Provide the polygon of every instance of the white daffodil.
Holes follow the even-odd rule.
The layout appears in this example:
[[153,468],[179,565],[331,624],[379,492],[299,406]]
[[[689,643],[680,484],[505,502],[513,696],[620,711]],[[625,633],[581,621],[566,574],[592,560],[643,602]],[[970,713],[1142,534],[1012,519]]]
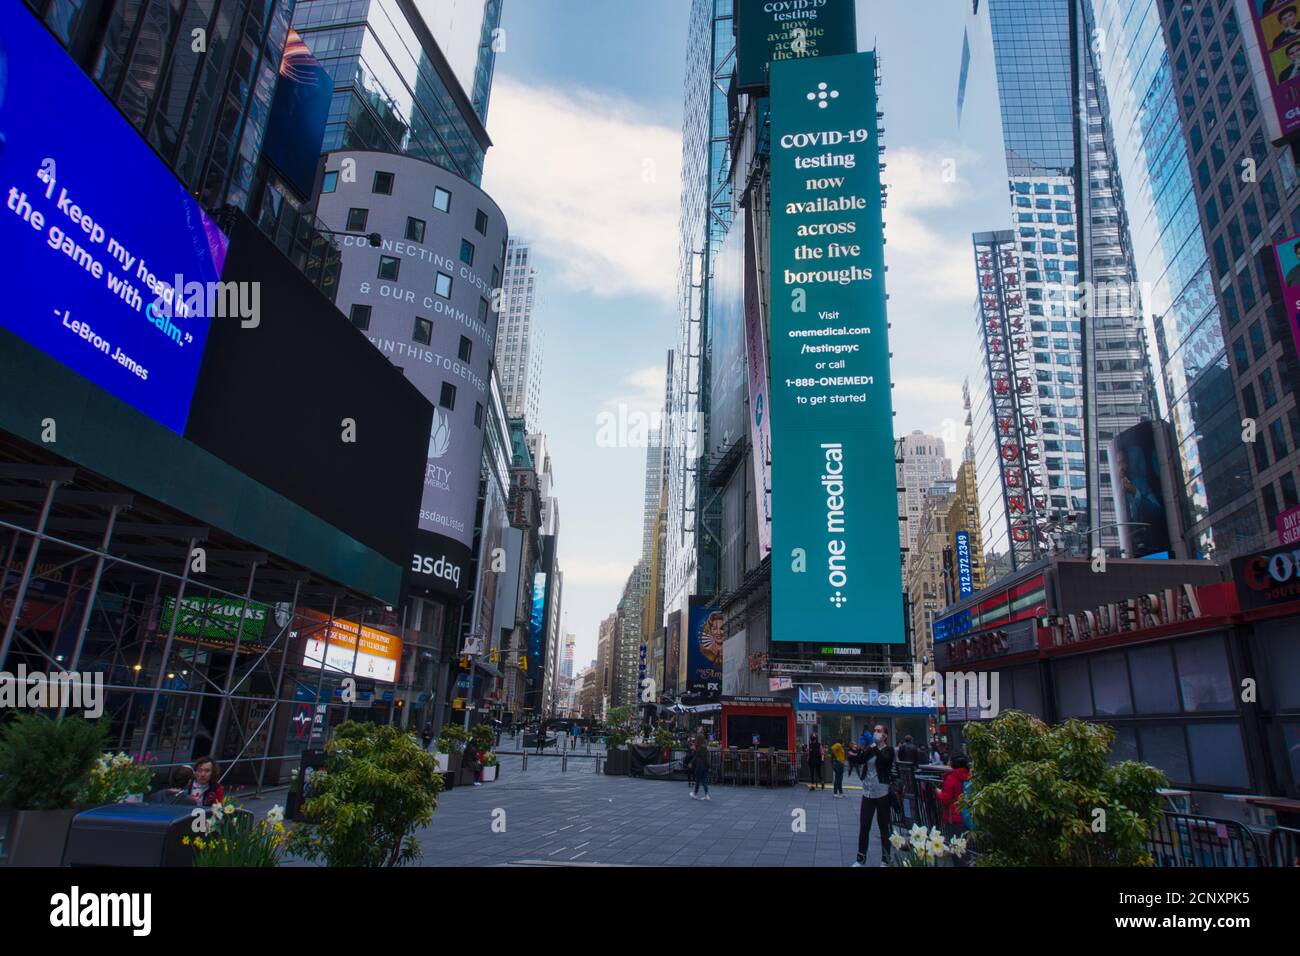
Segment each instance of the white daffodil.
[[897,832],[895,832],[890,835],[889,841],[892,847],[896,850],[900,850],[907,845],[907,841],[902,835]]
[[963,837],[954,837],[950,844],[950,848],[956,857],[960,858],[965,855],[967,847],[967,840]]
[[928,851],[937,859],[943,857],[948,850],[943,835],[932,830],[927,846]]
[[223,809],[220,804],[214,803],[208,810],[212,823],[220,823],[223,816]]
[[277,804],[272,807],[267,813],[266,819],[273,824],[282,822],[284,818],[284,808]]
[[928,833],[925,827],[914,824],[909,831],[910,842],[914,845],[920,844],[926,842],[928,838]]

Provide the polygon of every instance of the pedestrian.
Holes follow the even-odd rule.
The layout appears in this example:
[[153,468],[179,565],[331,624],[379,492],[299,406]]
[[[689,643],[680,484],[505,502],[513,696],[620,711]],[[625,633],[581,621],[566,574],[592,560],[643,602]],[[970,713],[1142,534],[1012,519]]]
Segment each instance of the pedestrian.
[[837,739],[831,747],[831,763],[833,775],[833,798],[843,798],[843,779],[847,757],[842,742]]
[[819,786],[824,789],[824,783],[822,779],[823,751],[822,745],[815,729],[811,734],[807,747],[807,757],[810,774],[810,780],[809,791],[814,790]]
[[903,742],[897,749],[897,758],[900,763],[916,764],[919,756],[919,749],[914,745],[913,738],[910,734],[905,736]]
[[886,867],[889,851],[891,800],[889,781],[895,759],[894,749],[889,744],[887,734],[883,725],[875,725],[872,744],[864,749],[863,796],[860,811],[857,858],[854,867],[866,866],[871,826],[873,816],[877,819],[881,846],[881,865]]
[[939,742],[937,738],[932,738],[929,746],[930,754],[930,761],[933,765],[942,763],[942,759]]
[[[693,745],[693,753],[692,770],[694,782],[694,789],[692,793],[692,799],[702,799],[706,801],[710,801],[708,780],[710,767],[710,756],[707,740],[701,733],[695,739]],[[701,798],[699,792],[702,785],[704,794]]]
[[468,741],[465,745],[462,760],[462,768],[470,771],[473,775],[473,786],[478,787],[481,783],[478,778],[481,767],[481,758],[477,749],[472,741]]
[[430,745],[436,734],[433,720],[429,718],[424,725],[421,732],[421,736],[423,743],[423,750],[428,751]]
[[966,829],[962,814],[961,802],[965,792],[967,782],[971,777],[969,770],[969,758],[960,752],[952,757],[952,769],[947,772],[937,798],[942,810],[941,818],[945,837],[949,838],[960,837]]
[[197,806],[206,807],[221,803],[225,794],[219,780],[218,767],[212,757],[205,755],[194,761],[193,768],[193,777],[183,791]]

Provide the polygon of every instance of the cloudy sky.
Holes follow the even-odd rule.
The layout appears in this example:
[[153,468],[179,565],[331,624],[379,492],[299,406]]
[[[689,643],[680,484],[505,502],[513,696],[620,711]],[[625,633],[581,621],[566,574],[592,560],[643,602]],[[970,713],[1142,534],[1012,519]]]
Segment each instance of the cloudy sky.
[[[544,338],[540,422],[549,439],[560,502],[560,563],[565,575],[564,628],[577,636],[577,666],[594,658],[598,622],[614,609],[627,576],[640,554],[644,479],[643,425],[662,405],[665,356],[677,339],[676,277],[683,81],[690,0],[504,0],[504,49],[499,53],[487,126],[494,145],[488,155],[483,185],[506,213],[512,234],[533,241],[541,287],[537,317]],[[950,440],[949,457],[960,457],[961,381],[976,368],[971,307],[975,290],[970,233],[1011,226],[989,40],[972,31],[972,64],[964,117],[958,127],[955,98],[968,0],[858,0],[859,49],[880,53],[889,203],[885,213],[896,426],[900,434],[920,429]],[[610,434],[626,439],[611,447]]]

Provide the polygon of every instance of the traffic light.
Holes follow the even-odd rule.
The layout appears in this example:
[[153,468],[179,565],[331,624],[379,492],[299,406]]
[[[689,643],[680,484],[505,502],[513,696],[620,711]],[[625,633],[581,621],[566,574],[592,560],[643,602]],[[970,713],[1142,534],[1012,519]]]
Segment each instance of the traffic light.
[[527,660],[526,655],[521,655],[519,661],[519,669],[522,671],[528,671]]
[[490,656],[490,662],[494,664],[498,663],[500,659],[499,649],[495,647],[491,649]]
[[406,703],[404,699],[397,699],[395,702],[395,708],[399,710],[404,709]]
[[469,659],[467,655],[462,655],[459,659],[459,665],[460,669],[465,670],[469,670]]
[[452,702],[452,710],[464,710],[465,706],[465,698],[455,698]]

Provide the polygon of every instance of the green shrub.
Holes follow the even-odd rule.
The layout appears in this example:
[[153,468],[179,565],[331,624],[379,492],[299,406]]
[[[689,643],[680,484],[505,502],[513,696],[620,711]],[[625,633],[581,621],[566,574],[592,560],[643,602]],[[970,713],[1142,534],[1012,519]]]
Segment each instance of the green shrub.
[[1070,720],[1053,727],[1030,715],[1010,710],[989,723],[966,723],[965,738],[971,761],[972,793],[969,799],[980,865],[1005,866],[1132,866],[1153,865],[1144,843],[1161,814],[1158,788],[1166,786],[1165,776],[1156,768],[1131,760],[1111,765],[1108,758],[1116,734],[1112,727]]
[[0,804],[19,810],[56,810],[73,808],[105,746],[108,726],[106,722],[91,722],[77,715],[58,720],[39,714],[23,714],[17,716],[0,730]]
[[423,751],[413,736],[397,727],[351,722],[340,725],[326,747],[326,766],[312,777],[312,797],[302,806],[306,824],[296,827],[290,837],[289,849],[307,860],[323,861],[331,867],[391,867],[419,861],[420,852],[414,833],[431,822],[442,787],[442,778],[436,771],[436,757]]
[[495,732],[491,725],[484,723],[479,723],[470,728],[469,735],[469,740],[473,742],[477,750],[481,752],[490,750],[495,741]]
[[460,752],[470,737],[461,725],[453,724],[446,724],[441,728],[438,738],[438,748],[441,753],[451,754]]

